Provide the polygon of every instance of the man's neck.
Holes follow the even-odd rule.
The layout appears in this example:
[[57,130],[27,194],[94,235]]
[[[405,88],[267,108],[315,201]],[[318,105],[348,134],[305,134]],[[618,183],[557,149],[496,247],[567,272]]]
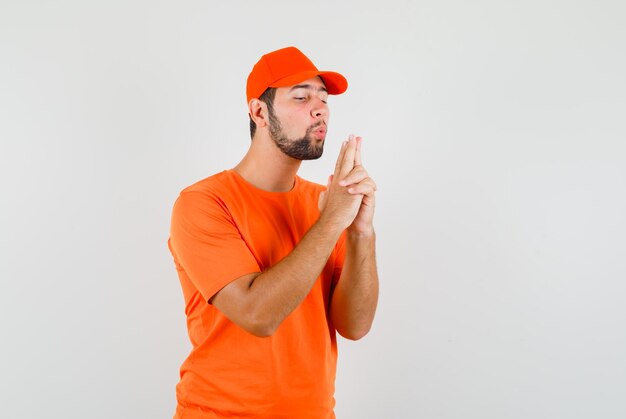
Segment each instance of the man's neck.
[[269,137],[257,135],[253,141],[248,151],[240,163],[233,169],[248,182],[258,188],[264,190],[271,192],[285,192],[289,191],[293,188],[296,175],[302,162],[301,160],[294,159],[282,153]]

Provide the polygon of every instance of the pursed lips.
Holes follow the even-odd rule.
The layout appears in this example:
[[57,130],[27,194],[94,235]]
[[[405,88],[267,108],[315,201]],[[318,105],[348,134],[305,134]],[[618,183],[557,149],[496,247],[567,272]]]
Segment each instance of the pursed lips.
[[313,126],[311,131],[317,134],[324,135],[326,134],[326,127],[324,123],[321,123],[316,126]]

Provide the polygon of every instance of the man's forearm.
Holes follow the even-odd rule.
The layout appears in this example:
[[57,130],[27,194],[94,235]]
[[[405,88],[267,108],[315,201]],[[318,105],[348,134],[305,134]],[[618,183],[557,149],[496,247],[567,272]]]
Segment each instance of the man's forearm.
[[247,294],[249,312],[255,324],[259,325],[263,335],[270,335],[295,308],[299,305],[309,292],[323,269],[342,231],[341,227],[328,218],[321,217],[311,228],[292,252],[281,261],[266,271],[256,276],[250,285]]
[[356,340],[366,335],[370,330],[375,314],[378,298],[378,278],[375,254],[375,232],[364,235],[352,235],[348,233],[346,240],[346,254],[341,277],[333,293],[331,303],[331,318],[338,332],[346,338]]

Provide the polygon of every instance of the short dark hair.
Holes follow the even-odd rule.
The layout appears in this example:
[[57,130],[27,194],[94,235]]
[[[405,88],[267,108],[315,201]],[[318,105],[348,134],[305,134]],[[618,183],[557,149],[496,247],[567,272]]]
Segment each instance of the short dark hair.
[[[266,105],[268,109],[268,112],[273,113],[273,103],[275,96],[276,88],[271,88],[267,88],[259,98],[259,100],[263,101]],[[250,134],[252,140],[256,131],[256,123],[252,119],[249,114],[250,124]]]

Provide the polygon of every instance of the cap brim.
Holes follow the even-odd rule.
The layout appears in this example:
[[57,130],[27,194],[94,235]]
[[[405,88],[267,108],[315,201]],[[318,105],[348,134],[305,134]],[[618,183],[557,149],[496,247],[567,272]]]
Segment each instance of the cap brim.
[[345,77],[338,73],[329,71],[320,71],[312,70],[291,75],[278,80],[272,83],[269,87],[285,87],[290,86],[317,76],[321,77],[329,94],[334,95],[338,95],[344,93],[347,89],[348,83]]

